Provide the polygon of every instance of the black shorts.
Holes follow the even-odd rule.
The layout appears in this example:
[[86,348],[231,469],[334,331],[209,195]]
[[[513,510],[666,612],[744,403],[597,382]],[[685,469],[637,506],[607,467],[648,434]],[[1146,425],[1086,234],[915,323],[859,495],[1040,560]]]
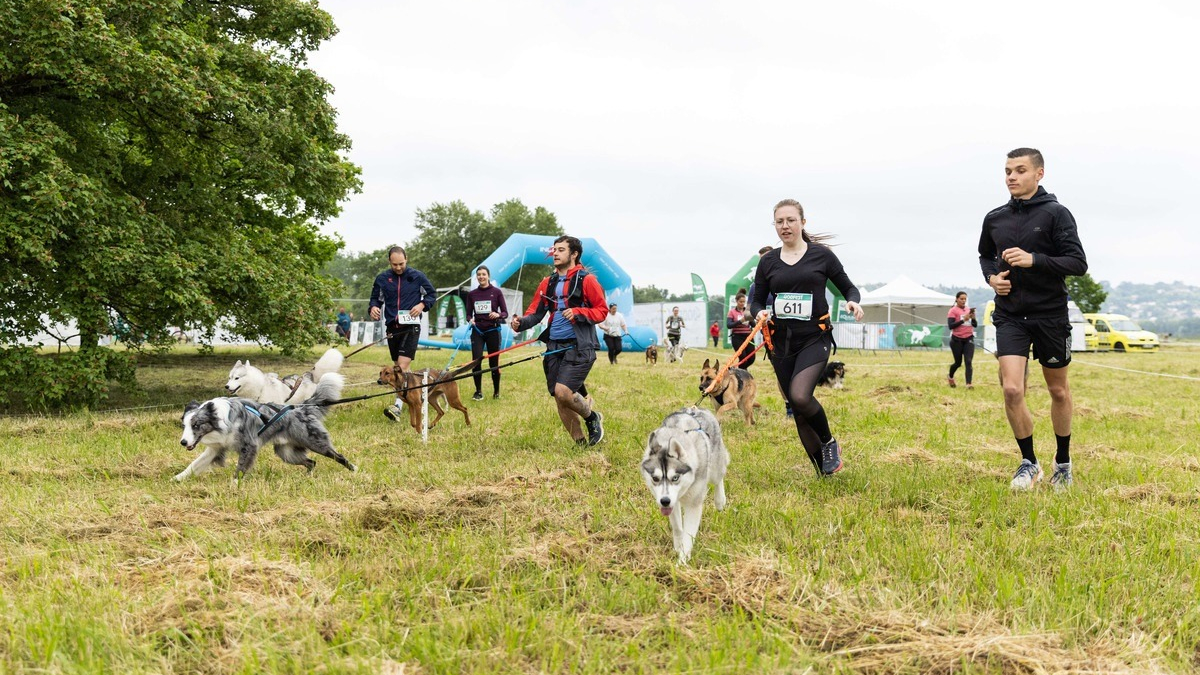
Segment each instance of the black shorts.
[[595,361],[595,349],[579,350],[575,341],[565,342],[550,340],[547,346],[547,353],[572,346],[566,351],[548,354],[542,358],[548,393],[553,396],[557,384],[562,384],[573,392],[580,392]]
[[410,359],[414,358],[417,349],[420,331],[420,326],[416,324],[410,324],[402,325],[394,323],[387,326],[388,345],[393,363],[402,355]]
[[1071,326],[1066,316],[1059,318],[1038,318],[1032,319],[993,315],[993,323],[996,329],[996,356],[1019,356],[1028,358],[1031,345],[1033,350],[1033,357],[1045,368],[1054,369],[1068,366],[1071,359],[1070,340]]

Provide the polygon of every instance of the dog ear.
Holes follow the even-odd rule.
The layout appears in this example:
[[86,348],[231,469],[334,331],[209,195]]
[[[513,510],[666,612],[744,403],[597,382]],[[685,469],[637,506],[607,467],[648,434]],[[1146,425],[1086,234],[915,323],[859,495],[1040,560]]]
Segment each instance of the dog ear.
[[234,368],[240,367],[242,364],[241,360],[237,360],[235,363]]
[[702,365],[702,368],[707,369],[710,367],[710,360],[706,358]]

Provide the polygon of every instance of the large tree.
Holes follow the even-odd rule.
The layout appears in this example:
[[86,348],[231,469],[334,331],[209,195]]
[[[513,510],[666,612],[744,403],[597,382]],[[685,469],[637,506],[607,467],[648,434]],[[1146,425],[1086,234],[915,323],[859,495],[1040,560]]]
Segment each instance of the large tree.
[[336,32],[332,19],[312,2],[294,0],[0,0],[0,318],[0,344],[9,344],[51,323],[77,321],[85,348],[93,345],[117,318],[130,326],[133,341],[162,337],[170,324],[211,329],[228,318],[234,333],[292,350],[320,340],[336,283],[319,273],[340,243],[319,233],[318,226],[339,212],[339,203],[359,187],[358,169],[343,158],[350,141],[336,129],[329,84],[306,67],[306,55]]
[[1108,295],[1101,285],[1086,272],[1083,276],[1068,276],[1065,281],[1069,296],[1080,308],[1084,313],[1095,313],[1101,311],[1101,307]]
[[[426,274],[436,287],[449,287],[470,281],[476,266],[515,233],[558,236],[564,233],[553,214],[541,206],[531,210],[517,198],[494,205],[489,214],[472,210],[461,201],[456,200],[447,204],[435,203],[428,208],[417,210],[415,226],[419,235],[406,245],[409,263]],[[504,282],[503,286],[523,291],[526,302],[530,299],[541,278],[551,271],[549,264],[535,266]],[[387,265],[382,256],[378,262],[381,270]],[[509,308],[512,313],[525,308]]]

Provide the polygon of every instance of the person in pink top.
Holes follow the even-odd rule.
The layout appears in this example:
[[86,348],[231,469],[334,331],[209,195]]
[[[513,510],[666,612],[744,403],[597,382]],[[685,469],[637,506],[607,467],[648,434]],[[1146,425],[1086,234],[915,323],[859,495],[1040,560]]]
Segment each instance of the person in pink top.
[[958,368],[965,363],[965,380],[967,388],[973,388],[972,380],[973,370],[972,363],[974,351],[974,328],[978,325],[974,308],[967,308],[967,293],[960,291],[956,296],[955,305],[951,307],[948,313],[947,325],[951,331],[950,346],[955,361],[949,368],[948,383],[952,388],[957,386],[954,377]]

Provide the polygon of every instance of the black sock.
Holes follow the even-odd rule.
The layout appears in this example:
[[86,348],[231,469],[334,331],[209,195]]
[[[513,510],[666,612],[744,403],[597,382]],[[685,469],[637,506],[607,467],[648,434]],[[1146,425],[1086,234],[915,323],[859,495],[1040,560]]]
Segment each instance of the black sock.
[[1018,445],[1023,459],[1025,459],[1035,464],[1037,463],[1037,459],[1034,453],[1033,444],[1033,436],[1031,435],[1025,438],[1021,438],[1015,439]]
[[1071,435],[1062,436],[1055,434],[1057,445],[1056,458],[1055,462],[1061,464],[1070,462],[1070,451],[1069,453]]
[[584,417],[584,420],[590,422],[595,420],[597,414],[595,410],[592,410],[588,416]]

